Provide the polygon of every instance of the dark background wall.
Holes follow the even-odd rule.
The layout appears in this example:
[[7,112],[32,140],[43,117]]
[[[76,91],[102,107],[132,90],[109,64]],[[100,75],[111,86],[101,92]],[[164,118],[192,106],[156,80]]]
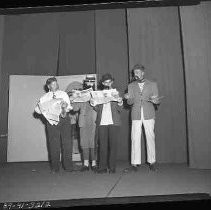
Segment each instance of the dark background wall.
[[59,23],[58,21],[59,29],[58,33],[60,37],[59,54],[58,59],[59,66],[58,67],[58,75],[80,74],[91,73],[96,73],[95,62],[95,20],[94,11],[84,11],[82,12],[74,12],[60,13],[59,16]]
[[7,133],[8,102],[9,80],[9,75],[12,74],[39,75],[55,75],[56,71],[57,64],[59,36],[58,32],[57,15],[53,14],[31,14],[33,15],[28,15],[6,16],[5,19],[4,26],[3,49],[2,53],[1,74],[1,87],[0,91],[1,97],[0,106],[2,111],[1,112],[0,123],[1,121],[1,134]]
[[[124,94],[124,90],[125,90],[128,83],[128,66],[127,43],[127,34],[126,21],[125,10],[121,9],[116,10],[106,10],[96,11],[96,71],[100,79],[103,74],[110,72],[115,79],[114,84],[120,92],[120,94]],[[128,147],[129,125],[129,118],[128,111],[124,109],[122,112],[122,124],[120,134],[120,138],[118,144],[118,158],[123,160],[127,160],[128,156]]]
[[[191,73],[196,60],[185,57],[185,65],[183,69],[183,48],[181,41],[185,47],[185,53],[190,51],[194,52],[198,42],[205,37],[207,41],[200,45],[200,53],[193,58],[198,58],[199,62],[205,53],[209,52],[210,41],[209,32],[210,25],[208,21],[204,24],[205,18],[211,19],[210,13],[206,6],[210,6],[210,1],[200,5],[180,8],[176,7],[167,7],[102,10],[89,11],[33,14],[0,16],[0,58],[1,62],[0,69],[0,92],[1,96],[0,107],[1,115],[0,134],[7,134],[8,96],[9,74],[50,75],[62,75],[96,73],[101,77],[102,73],[111,72],[115,78],[115,83],[122,94],[126,90],[129,79],[129,71],[134,64],[140,63],[146,66],[148,79],[157,80],[160,94],[165,97],[157,113],[156,126],[156,145],[158,162],[179,163],[186,163],[188,158],[197,159],[192,167],[198,167],[205,158],[211,159],[207,156],[210,150],[205,148],[210,145],[209,141],[211,134],[207,131],[203,137],[202,119],[204,124],[208,126],[211,114],[206,115],[211,109],[207,99],[207,106],[202,107],[208,110],[201,116],[201,121],[197,121],[198,117],[193,121],[192,115],[188,114],[188,129],[195,130],[198,122],[201,126],[197,127],[199,136],[188,136],[186,130],[186,98],[188,111],[195,113],[199,112],[201,107],[196,104],[193,95],[193,89],[197,87],[198,94],[202,95],[202,89],[206,88],[208,97],[210,94],[208,82],[210,77],[205,75],[210,75],[208,58],[198,66],[204,69],[204,76],[200,81],[195,78],[202,74]],[[125,109],[122,114],[123,124],[120,135],[121,139],[119,144],[118,159],[128,161],[130,153],[130,141],[129,110]],[[6,149],[6,140],[1,137],[0,147]],[[199,144],[198,138],[203,139],[203,149],[197,149]],[[189,80],[195,79],[194,85],[186,80],[184,72]],[[199,86],[206,77],[207,86]],[[197,35],[193,36],[194,30],[203,31],[203,36],[197,31]],[[180,17],[182,21],[183,39],[180,29]],[[5,161],[5,156],[1,155],[0,159]],[[207,160],[206,168],[211,167]],[[200,101],[206,99],[200,97]],[[143,140],[143,150],[145,145]],[[188,151],[192,151],[190,156]]]
[[[186,162],[187,158],[186,143],[186,133],[185,110],[184,82],[183,75],[182,56],[181,51],[179,22],[178,11],[177,7],[163,7],[159,8],[142,8],[128,9],[128,17],[129,49],[129,55],[130,69],[137,63],[142,62],[146,67],[146,75],[149,79],[157,81],[160,93],[160,95],[165,97],[162,101],[162,105],[158,108],[155,128],[157,136],[156,140],[157,156],[159,162]],[[145,146],[143,140],[143,148]]]
[[[2,64],[1,66],[2,62],[2,57],[3,43],[4,27],[4,16],[1,15],[0,18],[0,85],[2,82]],[[2,136],[3,134],[4,136],[4,134],[1,129],[0,136],[1,134],[0,139],[0,162],[6,162],[7,154],[6,156],[7,152],[7,137]],[[3,119],[1,118],[3,111],[1,108],[1,102],[0,104],[0,119]],[[0,121],[0,127],[2,127],[2,121]],[[0,92],[1,90],[1,85],[0,87]]]
[[[54,14],[41,14],[37,15],[34,14],[30,15],[4,16],[4,30],[2,42],[2,50],[0,74],[0,93],[1,97],[0,104],[0,134],[7,134],[8,119],[8,110],[9,80],[9,76],[10,74],[55,75],[56,71],[56,67],[58,51],[58,46],[59,40],[57,24],[57,16]],[[2,155],[1,159],[4,160],[6,159],[6,154],[7,142],[5,137],[1,139],[1,147],[3,151],[1,154]]]
[[211,94],[211,35],[211,2],[203,2],[200,6],[184,7],[180,7],[184,48],[185,67],[186,85],[187,98],[188,122],[188,133],[189,139],[188,144],[189,152],[190,166],[194,168],[211,168]]

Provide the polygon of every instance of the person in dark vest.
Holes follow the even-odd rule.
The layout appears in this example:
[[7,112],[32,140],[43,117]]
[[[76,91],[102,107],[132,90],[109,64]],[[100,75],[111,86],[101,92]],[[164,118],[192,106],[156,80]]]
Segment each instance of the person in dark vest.
[[[97,171],[97,173],[107,173],[107,171],[110,173],[115,173],[116,171],[116,162],[117,146],[120,129],[121,121],[120,113],[121,113],[123,105],[123,101],[121,97],[118,94],[117,98],[117,101],[113,101],[102,104],[95,105],[94,100],[95,99],[90,100],[91,105],[95,106],[95,108],[97,112],[96,124],[98,131],[99,159],[99,163]],[[110,73],[106,74],[102,76],[101,84],[103,89],[109,89],[109,90],[113,89],[113,84],[114,80]]]

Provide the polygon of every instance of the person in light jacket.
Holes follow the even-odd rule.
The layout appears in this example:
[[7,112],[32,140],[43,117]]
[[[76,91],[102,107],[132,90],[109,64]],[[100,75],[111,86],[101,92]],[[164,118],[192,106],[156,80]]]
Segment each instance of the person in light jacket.
[[137,168],[141,163],[141,145],[142,123],[145,130],[146,137],[147,153],[147,161],[151,170],[155,170],[156,169],[155,165],[156,161],[155,144],[155,135],[154,131],[155,119],[155,106],[159,105],[160,103],[158,95],[158,90],[157,83],[148,80],[144,78],[145,71],[145,67],[138,64],[134,66],[133,71],[134,78],[135,80],[128,85],[128,93],[124,95],[127,100],[128,105],[132,105],[131,112],[132,123],[131,138],[131,163],[132,167],[125,171],[136,171],[139,169]]

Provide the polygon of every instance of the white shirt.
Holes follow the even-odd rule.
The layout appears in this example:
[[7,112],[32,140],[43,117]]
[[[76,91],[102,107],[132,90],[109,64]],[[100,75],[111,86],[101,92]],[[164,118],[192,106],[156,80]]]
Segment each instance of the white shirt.
[[109,102],[105,104],[103,104],[103,106],[101,120],[100,125],[109,125],[113,124],[112,114],[111,109],[111,103]]
[[[64,91],[58,90],[53,93],[52,91],[50,91],[42,96],[39,101],[39,103],[41,103],[49,101],[54,98],[59,99],[61,98],[62,99],[68,104],[67,109],[71,109],[69,110],[73,109],[71,105],[70,104],[70,100],[68,94]],[[54,122],[56,121],[48,120],[51,125],[55,124],[55,125],[59,123]],[[39,113],[42,113],[37,110],[39,109],[38,106],[36,106],[35,111]]]
[[57,99],[61,98],[62,99],[66,102],[67,102],[68,106],[67,109],[72,109],[72,106],[70,104],[70,100],[68,94],[64,91],[58,90],[53,93],[52,91],[50,91],[44,95],[40,98],[40,103],[42,103],[50,100],[54,98],[53,97]]
[[139,87],[142,93],[144,85],[145,82],[141,83],[138,83]]

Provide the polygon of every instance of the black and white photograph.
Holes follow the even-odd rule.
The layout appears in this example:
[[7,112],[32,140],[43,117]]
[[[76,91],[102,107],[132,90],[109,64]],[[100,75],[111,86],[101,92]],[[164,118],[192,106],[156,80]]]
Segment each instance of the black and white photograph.
[[130,204],[189,201],[199,201],[207,204],[211,199],[211,37],[211,1],[195,0],[144,0],[140,1],[70,1],[47,4],[43,1],[38,5],[22,2],[0,4],[0,183],[0,209],[31,209]]

